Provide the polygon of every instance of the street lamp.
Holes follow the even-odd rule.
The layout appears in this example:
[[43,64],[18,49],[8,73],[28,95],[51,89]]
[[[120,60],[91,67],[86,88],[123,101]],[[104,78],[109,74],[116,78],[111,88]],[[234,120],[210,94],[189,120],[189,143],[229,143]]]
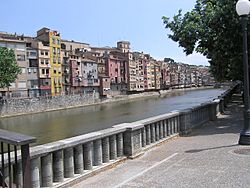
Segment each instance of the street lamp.
[[237,14],[241,17],[242,26],[243,34],[243,56],[244,76],[244,127],[240,135],[239,144],[242,145],[250,145],[250,113],[249,88],[249,77],[248,58],[248,54],[247,35],[247,31],[248,17],[250,10],[250,4],[249,0],[239,0],[236,5],[236,10]]

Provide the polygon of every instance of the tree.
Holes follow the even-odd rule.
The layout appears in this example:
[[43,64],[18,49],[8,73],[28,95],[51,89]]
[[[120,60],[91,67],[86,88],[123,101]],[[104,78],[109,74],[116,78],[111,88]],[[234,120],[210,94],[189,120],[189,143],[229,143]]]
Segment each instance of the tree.
[[3,47],[0,47],[0,88],[4,88],[9,87],[11,83],[15,81],[19,73],[20,75],[21,71],[21,70],[16,61],[14,50]]
[[183,15],[181,9],[170,21],[170,18],[163,16],[163,22],[166,28],[173,32],[167,36],[174,41],[179,43],[179,46],[184,48],[186,55],[192,54],[195,51],[202,54],[208,59],[211,66],[211,71],[216,79],[219,81],[228,80],[243,80],[242,49],[242,32],[239,17],[235,11],[235,7],[237,0],[197,0],[193,9]]

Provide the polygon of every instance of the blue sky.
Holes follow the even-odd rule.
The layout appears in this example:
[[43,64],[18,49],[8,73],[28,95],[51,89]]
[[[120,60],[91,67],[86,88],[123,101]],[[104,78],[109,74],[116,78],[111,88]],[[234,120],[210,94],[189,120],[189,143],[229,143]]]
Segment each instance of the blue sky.
[[0,24],[0,31],[4,31],[8,32],[35,36],[37,30],[45,26],[54,30],[58,30],[61,34],[62,38],[88,43],[92,46],[115,46],[117,41],[122,40],[127,40],[131,42],[133,51],[140,51],[146,53],[150,53],[155,59],[162,59],[165,57],[170,57],[178,61],[190,64],[203,65],[208,65],[207,60],[199,54],[194,54],[187,57],[178,46],[179,45],[166,37],[168,32],[164,27],[162,20],[162,16],[172,17],[180,8],[185,12],[191,10],[195,4],[195,0],[126,0],[124,1],[116,0],[30,0],[6,0],[1,2],[0,17],[2,18]]

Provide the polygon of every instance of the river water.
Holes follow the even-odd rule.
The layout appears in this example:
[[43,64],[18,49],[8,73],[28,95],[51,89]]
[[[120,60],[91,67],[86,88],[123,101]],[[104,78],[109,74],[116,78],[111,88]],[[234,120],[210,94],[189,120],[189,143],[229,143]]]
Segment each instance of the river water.
[[121,123],[131,122],[166,113],[175,110],[183,109],[194,106],[213,99],[220,95],[225,90],[219,89],[207,89],[203,90],[187,91],[179,92],[173,96],[157,97],[137,99],[138,100],[116,102],[84,107],[50,112],[46,112],[37,114],[25,115],[7,118],[0,118],[0,129],[3,129],[21,133],[32,136],[37,138],[37,144],[42,144],[78,135],[111,127],[113,125]]

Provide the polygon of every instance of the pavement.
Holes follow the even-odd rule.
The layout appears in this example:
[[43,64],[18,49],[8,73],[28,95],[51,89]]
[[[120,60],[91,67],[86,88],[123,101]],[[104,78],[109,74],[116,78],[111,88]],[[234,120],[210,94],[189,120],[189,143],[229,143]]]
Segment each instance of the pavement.
[[250,187],[250,146],[242,146],[238,145],[239,135],[243,125],[243,106],[240,96],[234,96],[232,102],[227,106],[226,110],[223,114],[219,115],[217,121],[211,121],[196,129],[190,134],[184,137],[180,137],[149,150],[142,156],[132,160],[127,160],[123,163],[113,168],[86,179],[71,187],[76,188],[88,187],[89,188],[139,188],[150,188],[154,187],[158,188],[185,188],[207,187],[216,188],[229,188]]

